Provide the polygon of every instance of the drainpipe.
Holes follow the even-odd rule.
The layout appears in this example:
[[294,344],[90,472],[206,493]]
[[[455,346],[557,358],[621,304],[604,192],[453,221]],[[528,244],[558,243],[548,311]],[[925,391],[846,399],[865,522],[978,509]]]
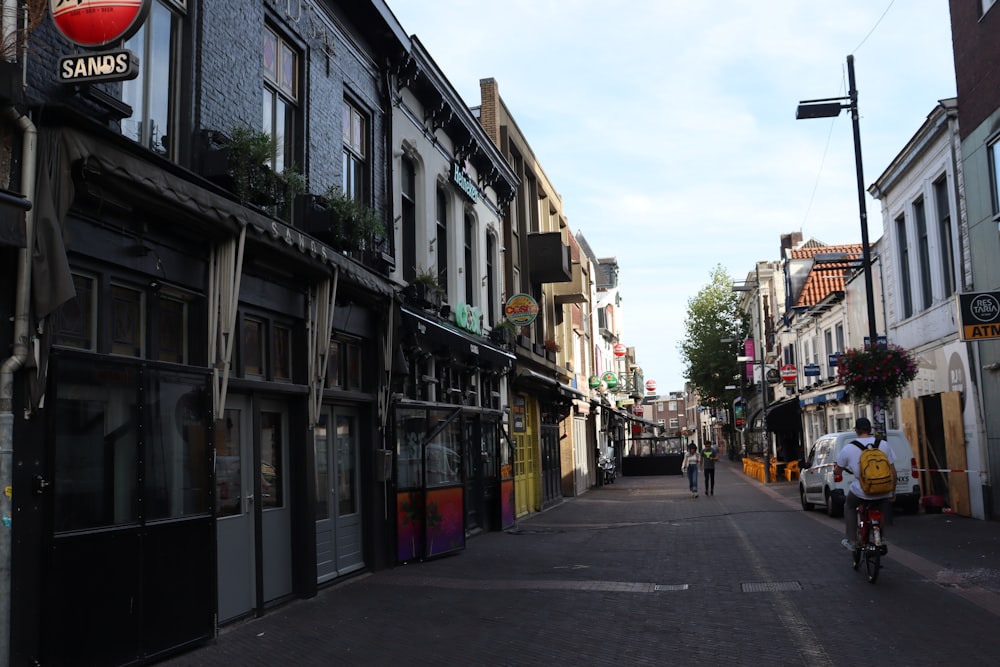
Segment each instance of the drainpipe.
[[[29,317],[31,285],[31,258],[34,245],[34,212],[29,208],[25,213],[27,246],[19,251],[18,261],[13,336],[13,354],[0,365],[0,523],[0,609],[0,667],[9,665],[11,649],[10,638],[11,604],[12,506],[13,438],[13,394],[14,374],[23,367],[31,354]],[[22,191],[30,199],[34,196],[36,167],[37,130],[29,118],[9,106],[4,113],[5,118],[14,122],[23,133],[22,162]]]

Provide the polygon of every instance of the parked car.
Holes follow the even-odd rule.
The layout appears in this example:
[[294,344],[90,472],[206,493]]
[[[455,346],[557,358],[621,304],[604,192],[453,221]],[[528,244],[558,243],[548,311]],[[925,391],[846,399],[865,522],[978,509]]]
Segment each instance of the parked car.
[[[845,470],[839,483],[834,480],[834,461],[844,446],[854,446],[849,443],[858,438],[854,431],[845,432],[826,434],[818,438],[808,451],[806,459],[800,462],[799,490],[802,508],[807,511],[816,506],[823,506],[831,517],[842,516],[845,496],[855,476]],[[912,469],[916,466],[912,447],[901,430],[889,430],[887,439],[895,454],[896,462],[896,495],[894,503],[908,513],[914,513],[919,509],[920,491],[918,480],[912,477]]]

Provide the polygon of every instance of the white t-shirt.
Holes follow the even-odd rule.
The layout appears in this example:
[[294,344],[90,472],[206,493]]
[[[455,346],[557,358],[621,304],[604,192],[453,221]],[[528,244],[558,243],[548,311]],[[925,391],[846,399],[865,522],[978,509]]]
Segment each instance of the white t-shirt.
[[682,463],[682,470],[686,471],[689,466],[693,465],[697,466],[699,462],[699,456],[696,451],[687,453]]
[[[850,441],[843,446],[835,461],[841,468],[845,468],[855,473],[859,469],[862,450]],[[862,490],[856,475],[850,486],[850,492],[861,499],[878,499],[891,497],[892,493],[872,496],[866,495]],[[895,467],[896,459],[894,451],[886,440],[880,440],[879,449],[885,452],[891,464]],[[854,438],[866,447],[875,442],[875,436],[868,436]]]

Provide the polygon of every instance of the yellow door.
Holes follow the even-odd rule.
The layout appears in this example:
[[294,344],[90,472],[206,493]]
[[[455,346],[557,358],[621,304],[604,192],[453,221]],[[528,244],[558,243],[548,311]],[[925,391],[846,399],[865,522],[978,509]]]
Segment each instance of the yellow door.
[[540,486],[539,473],[539,460],[537,410],[537,405],[531,396],[524,396],[525,411],[523,432],[514,434],[515,448],[514,474],[516,516],[522,516],[540,507],[539,490]]

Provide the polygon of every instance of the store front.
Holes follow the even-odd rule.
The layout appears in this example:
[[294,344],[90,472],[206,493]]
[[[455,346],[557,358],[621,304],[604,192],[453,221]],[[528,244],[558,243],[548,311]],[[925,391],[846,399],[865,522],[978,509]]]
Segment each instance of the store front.
[[[13,592],[15,653],[40,657],[41,664],[121,664],[144,660],[214,636],[218,625],[265,611],[288,598],[313,596],[319,583],[378,561],[386,535],[382,489],[369,482],[379,435],[374,407],[382,376],[378,352],[393,290],[384,280],[283,223],[246,208],[184,179],[179,171],[131,156],[130,143],[62,127],[42,129],[39,144],[43,157],[63,166],[40,180],[40,221],[49,273],[36,298],[58,303],[38,341],[38,380],[24,387],[33,418],[15,423],[15,488],[35,491],[17,494],[20,534],[13,558],[19,581]],[[314,436],[330,426],[339,434],[319,458],[313,446]],[[336,510],[327,516],[312,500],[322,494]],[[331,552],[332,567],[320,556]]]
[[400,311],[400,364],[404,369],[393,406],[396,507],[396,561],[403,562],[434,557],[464,549],[466,537],[484,530],[497,530],[510,525],[513,484],[511,480],[513,452],[503,424],[506,377],[515,356],[477,335],[427,313],[405,306]]

